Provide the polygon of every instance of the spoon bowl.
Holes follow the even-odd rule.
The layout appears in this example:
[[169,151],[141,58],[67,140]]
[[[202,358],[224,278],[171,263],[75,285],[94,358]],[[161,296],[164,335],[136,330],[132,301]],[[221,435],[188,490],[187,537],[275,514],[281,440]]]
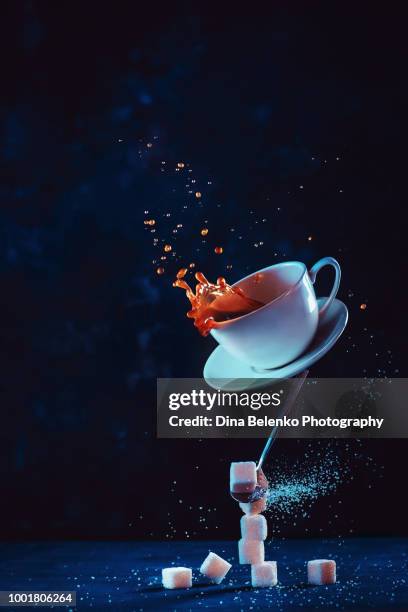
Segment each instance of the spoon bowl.
[[259,499],[265,495],[269,487],[267,479],[261,467],[257,468],[257,483],[253,492],[246,492],[238,493],[230,491],[230,493],[233,499],[241,503],[251,503]]

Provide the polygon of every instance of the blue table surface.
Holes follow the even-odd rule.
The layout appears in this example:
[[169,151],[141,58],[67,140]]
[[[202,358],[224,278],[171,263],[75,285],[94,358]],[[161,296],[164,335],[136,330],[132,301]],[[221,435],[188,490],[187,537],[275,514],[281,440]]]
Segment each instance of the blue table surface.
[[[1,543],[0,574],[0,590],[68,590],[77,592],[77,609],[112,610],[191,610],[208,609],[241,610],[264,610],[269,608],[278,611],[307,610],[408,610],[408,539],[359,539],[270,541],[266,543],[266,560],[277,560],[279,584],[275,587],[264,589],[255,589],[250,586],[250,566],[237,564],[237,543],[222,541],[122,542],[91,541],[12,543]],[[306,585],[306,562],[313,558],[334,558],[337,563],[338,583],[330,586],[314,587]],[[207,585],[197,570],[210,549],[234,564],[222,585]],[[164,590],[161,585],[161,569],[173,565],[193,567],[193,588],[186,590]]]

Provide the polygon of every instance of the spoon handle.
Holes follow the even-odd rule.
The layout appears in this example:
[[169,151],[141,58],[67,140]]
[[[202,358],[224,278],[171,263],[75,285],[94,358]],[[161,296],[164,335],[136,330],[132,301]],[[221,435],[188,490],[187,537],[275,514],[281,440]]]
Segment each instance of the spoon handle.
[[[309,371],[305,370],[296,378],[296,382],[292,385],[284,407],[284,413],[287,414],[289,413],[297,398],[307,377]],[[266,443],[263,450],[257,465],[257,470],[259,470],[262,466],[273,445],[273,444],[277,437],[278,431],[278,426],[274,426]]]

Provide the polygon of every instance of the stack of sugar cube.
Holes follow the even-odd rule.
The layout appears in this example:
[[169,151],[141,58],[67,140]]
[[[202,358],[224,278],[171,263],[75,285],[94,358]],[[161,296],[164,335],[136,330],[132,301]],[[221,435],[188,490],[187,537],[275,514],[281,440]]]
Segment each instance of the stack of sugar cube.
[[[267,523],[265,517],[261,514],[266,508],[265,494],[258,499],[252,502],[238,504],[244,513],[241,519],[241,538],[238,543],[239,560],[240,564],[251,564],[251,572],[252,586],[261,587],[273,586],[277,584],[277,572],[276,561],[265,561],[264,541],[267,536]],[[231,462],[230,477],[230,489],[232,493],[253,493],[257,484],[256,462]]]
[[[244,514],[241,518],[241,538],[238,543],[239,560],[240,564],[251,564],[251,582],[253,587],[271,587],[277,585],[277,561],[265,561],[264,541],[267,537],[267,522],[262,513],[266,508],[266,490],[268,485],[262,470],[257,474],[256,464],[252,462],[236,462],[231,464],[230,477],[230,490],[232,494],[241,494],[238,499],[245,498],[248,493],[251,500],[251,493],[253,501],[238,503]],[[308,582],[312,585],[327,585],[336,583],[336,564],[334,560],[322,559],[315,559],[308,562],[307,567]],[[215,553],[210,552],[200,567],[200,573],[216,584],[220,584],[224,579],[232,566],[230,563]],[[165,588],[169,589],[192,588],[192,568],[180,567],[171,567],[162,569],[162,583]]]

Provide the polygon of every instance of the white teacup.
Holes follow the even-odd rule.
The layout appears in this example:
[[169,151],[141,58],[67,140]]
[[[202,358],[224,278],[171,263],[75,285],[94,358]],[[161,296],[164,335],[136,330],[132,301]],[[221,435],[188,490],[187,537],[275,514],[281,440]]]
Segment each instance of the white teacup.
[[[335,298],[340,284],[341,272],[339,263],[333,257],[325,257],[320,260],[308,271],[304,263],[293,261],[270,266],[248,276],[234,284],[234,288],[239,286],[248,297],[264,303],[265,305],[245,315],[229,320],[218,322],[210,332],[220,345],[234,357],[258,369],[273,369],[287,364],[299,357],[306,349],[315,335],[319,317],[325,313]],[[324,265],[332,265],[335,270],[335,279],[330,295],[319,311],[313,286],[318,272]]]

